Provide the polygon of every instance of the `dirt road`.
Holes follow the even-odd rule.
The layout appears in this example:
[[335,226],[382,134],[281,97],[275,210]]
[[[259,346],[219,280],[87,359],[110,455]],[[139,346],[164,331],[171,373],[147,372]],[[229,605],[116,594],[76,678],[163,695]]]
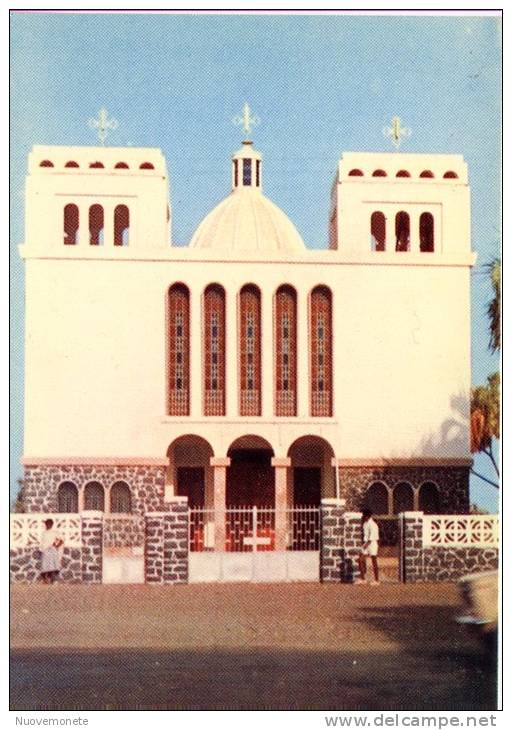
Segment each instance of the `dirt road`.
[[482,710],[495,708],[495,673],[483,660],[478,643],[452,621],[458,605],[456,587],[450,584],[358,586],[306,584],[227,584],[178,586],[13,586],[11,597],[12,640],[11,709],[193,709]]

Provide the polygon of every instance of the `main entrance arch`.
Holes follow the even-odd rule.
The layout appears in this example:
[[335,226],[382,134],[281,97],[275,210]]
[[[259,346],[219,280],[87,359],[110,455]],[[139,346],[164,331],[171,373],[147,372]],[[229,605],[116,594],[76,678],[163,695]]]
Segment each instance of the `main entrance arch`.
[[288,456],[291,461],[291,493],[293,506],[319,507],[322,497],[334,497],[336,493],[336,476],[335,469],[332,465],[332,459],[335,453],[329,443],[321,437],[313,435],[305,435],[293,442],[288,451]]
[[198,435],[188,434],[177,438],[172,442],[167,451],[169,462],[167,477],[167,487],[174,496],[187,496],[190,507],[196,508],[213,505],[213,489],[212,470],[210,466],[210,459],[213,455],[213,450],[208,441]]
[[263,438],[255,435],[245,435],[235,440],[228,449],[227,455],[230,460],[230,465],[227,470],[226,507],[262,507],[272,508],[275,504],[275,480],[272,459],[274,452],[271,445]]

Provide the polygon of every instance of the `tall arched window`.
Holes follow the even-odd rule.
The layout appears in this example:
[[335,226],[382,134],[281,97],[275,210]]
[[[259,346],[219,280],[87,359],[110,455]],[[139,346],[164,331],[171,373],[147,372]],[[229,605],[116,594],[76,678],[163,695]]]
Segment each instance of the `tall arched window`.
[[239,357],[240,379],[240,414],[250,416],[261,416],[261,299],[260,290],[254,285],[247,285],[242,288],[240,295],[240,330]]
[[119,481],[112,486],[110,494],[110,509],[112,513],[131,513],[132,509],[131,498],[131,492],[129,486],[125,482]]
[[208,286],[205,291],[204,298],[204,375],[205,379],[204,388],[204,414],[208,416],[221,416],[225,414],[225,291],[220,285],[213,284]]
[[276,371],[275,377],[276,399],[275,408],[277,416],[296,416],[297,410],[297,299],[295,290],[291,286],[283,285],[277,290],[275,300],[275,327],[276,357],[275,361]]
[[332,416],[332,410],[332,299],[331,292],[326,286],[319,286],[312,290],[310,308],[310,329],[311,343],[310,347],[311,367],[311,416]]
[[73,204],[67,204],[64,208],[64,238],[63,240],[65,245],[76,245],[78,241],[79,223],[79,210],[77,205]]
[[129,235],[130,219],[129,210],[126,205],[117,205],[114,211],[114,246],[127,246],[129,243]]
[[420,249],[421,252],[434,252],[434,219],[432,213],[425,212],[421,214],[419,223]]
[[386,227],[386,220],[384,214],[381,212],[377,211],[371,214],[371,251],[385,251]]
[[410,221],[409,216],[405,211],[401,211],[396,214],[395,223],[396,251],[409,251],[410,243]]
[[388,491],[385,485],[381,482],[376,482],[371,484],[366,493],[365,504],[375,515],[387,515],[389,511],[388,498]]
[[189,415],[190,381],[190,367],[189,290],[184,284],[175,284],[169,289],[168,312],[169,362],[169,415]]
[[96,204],[89,207],[89,239],[90,245],[103,245],[104,241],[103,239],[104,231],[104,214],[103,207]]
[[78,490],[75,484],[71,482],[64,482],[59,486],[57,500],[58,498],[58,513],[78,513]]
[[437,485],[432,482],[426,482],[421,485],[419,492],[419,509],[427,514],[438,514],[441,512],[440,495]]
[[393,494],[393,513],[398,514],[405,511],[411,511],[414,507],[413,487],[407,482],[401,482],[394,487]]
[[89,510],[104,511],[105,498],[104,495],[104,487],[98,482],[89,482],[84,489],[84,509]]

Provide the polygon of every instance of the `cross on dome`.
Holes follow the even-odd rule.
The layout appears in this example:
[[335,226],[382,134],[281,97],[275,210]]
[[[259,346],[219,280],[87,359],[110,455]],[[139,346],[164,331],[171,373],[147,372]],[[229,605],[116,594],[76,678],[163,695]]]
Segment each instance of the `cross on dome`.
[[114,118],[109,119],[107,109],[101,108],[98,114],[98,119],[90,118],[88,121],[88,126],[92,129],[96,129],[98,133],[98,137],[102,145],[104,146],[109,130],[115,131],[118,126],[118,121]]
[[398,151],[402,139],[411,136],[412,132],[410,128],[404,127],[401,126],[401,122],[400,117],[396,116],[391,119],[391,127],[383,127],[383,133],[385,137],[390,137],[395,148]]
[[260,118],[256,116],[251,116],[251,109],[248,103],[245,102],[241,116],[237,116],[233,118],[233,123],[238,126],[242,126],[246,134],[249,135],[252,130],[252,128],[260,124]]

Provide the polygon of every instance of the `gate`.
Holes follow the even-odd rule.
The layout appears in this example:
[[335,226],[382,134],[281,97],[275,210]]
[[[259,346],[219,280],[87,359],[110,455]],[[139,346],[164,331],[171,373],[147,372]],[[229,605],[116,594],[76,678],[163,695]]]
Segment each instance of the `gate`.
[[105,515],[103,523],[103,583],[144,583],[145,579],[144,572],[144,517],[140,515],[124,514]]
[[[282,510],[255,507],[227,508],[217,513],[210,509],[194,508],[190,510],[189,531],[189,582],[240,582],[245,581],[260,582],[319,581],[319,554],[320,526],[319,509],[312,507],[298,507]],[[224,550],[215,550],[215,533],[219,534],[219,528],[224,537]]]

